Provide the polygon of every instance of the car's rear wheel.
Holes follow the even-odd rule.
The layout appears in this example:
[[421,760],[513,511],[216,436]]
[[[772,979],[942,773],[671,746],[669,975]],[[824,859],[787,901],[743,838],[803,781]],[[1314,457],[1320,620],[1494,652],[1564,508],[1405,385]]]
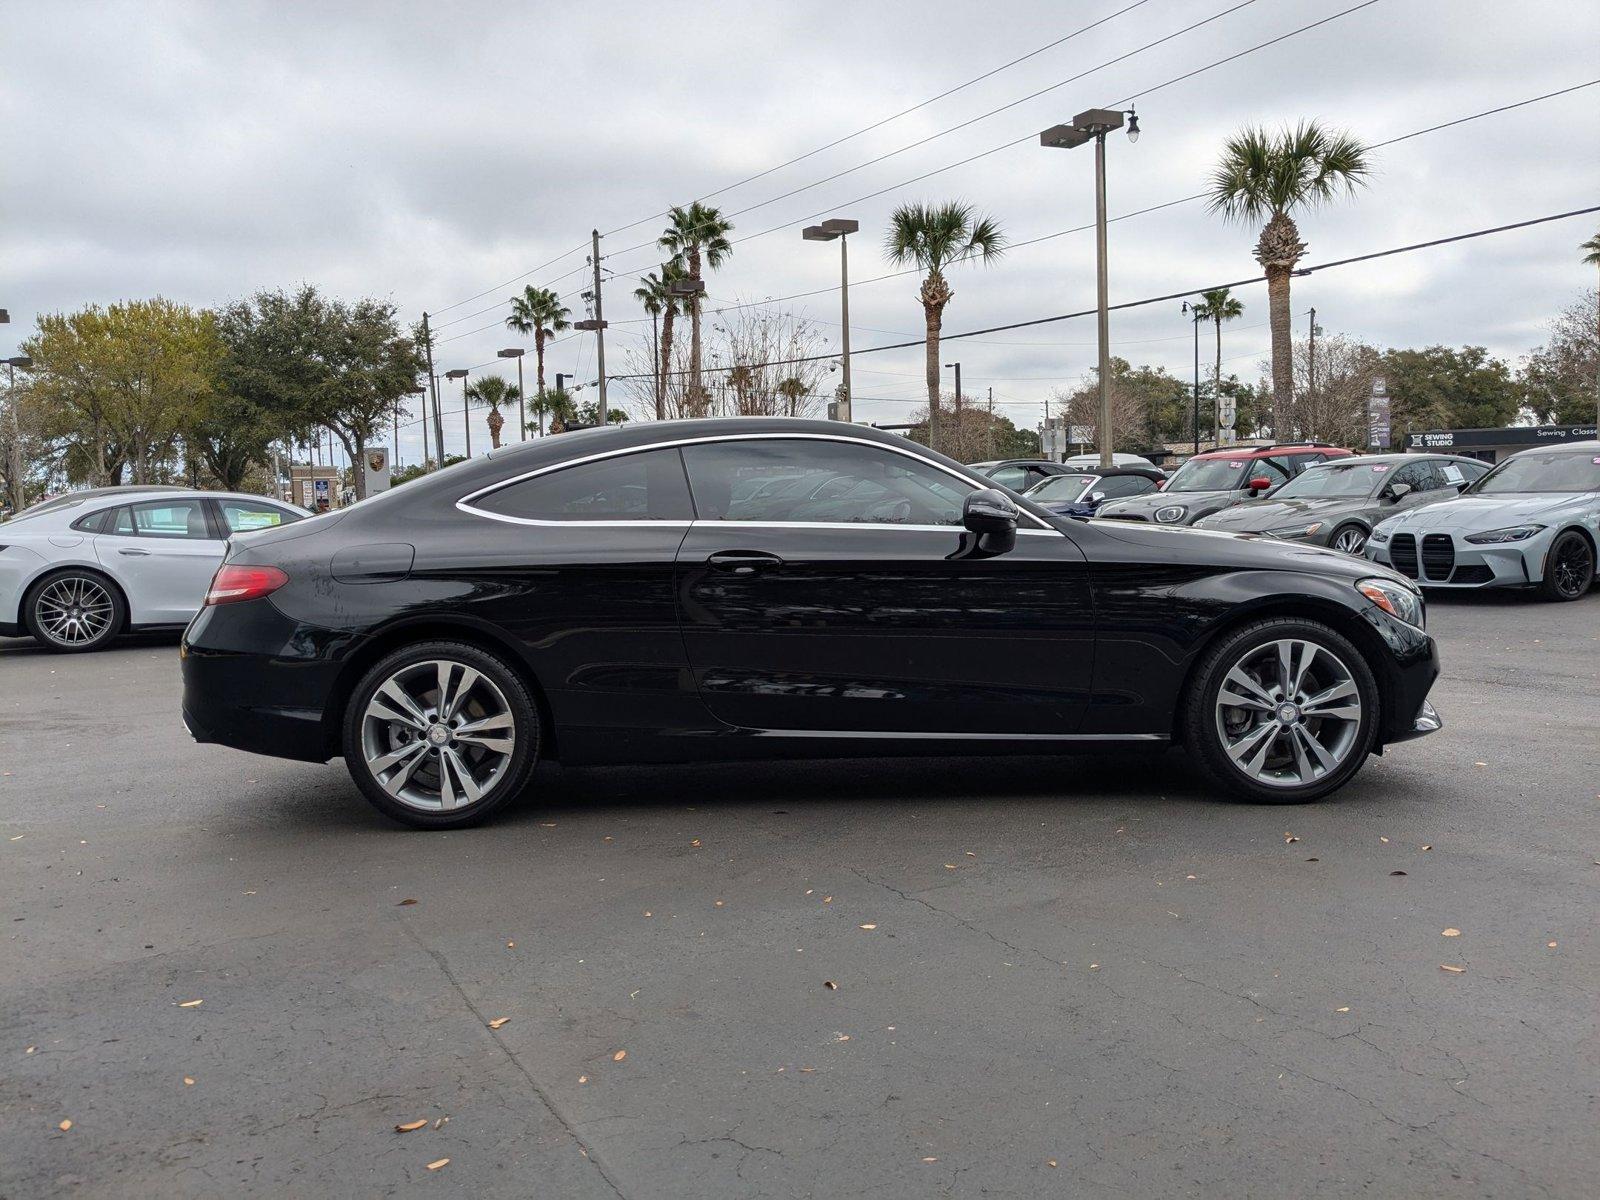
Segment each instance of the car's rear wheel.
[[31,588],[24,603],[23,616],[28,632],[49,650],[60,652],[85,652],[101,649],[118,635],[126,620],[126,607],[118,589],[104,577],[93,571],[66,569],[47,574]]
[[1185,701],[1184,732],[1187,743],[1206,771],[1225,792],[1261,803],[1294,803],[1315,800],[1339,788],[1359,770],[1371,748],[1378,728],[1379,696],[1373,673],[1359,650],[1340,633],[1318,622],[1294,618],[1276,618],[1254,623],[1226,635],[1203,657]]
[[1582,534],[1569,530],[1558,536],[1548,551],[1545,573],[1539,589],[1544,598],[1555,601],[1569,601],[1578,599],[1587,593],[1594,581],[1596,568],[1594,549]]
[[391,654],[371,668],[353,690],[344,718],[343,747],[347,767],[366,798],[386,815],[415,827],[430,829],[459,828],[479,822],[523,791],[537,759],[541,733],[536,705],[522,680],[500,658],[469,644],[443,641],[420,644]]
[[1354,524],[1346,524],[1338,528],[1329,540],[1330,548],[1355,556],[1362,556],[1367,540],[1367,533],[1361,526]]

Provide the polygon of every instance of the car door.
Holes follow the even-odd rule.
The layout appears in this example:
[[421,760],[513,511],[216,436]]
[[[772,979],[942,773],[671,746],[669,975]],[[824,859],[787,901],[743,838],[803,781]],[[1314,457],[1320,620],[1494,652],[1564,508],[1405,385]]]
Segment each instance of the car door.
[[[1093,617],[1086,561],[1071,538],[1027,514],[1012,551],[986,557],[961,524],[963,500],[979,485],[915,453],[848,438],[770,435],[710,440],[682,447],[697,516],[678,553],[678,596],[686,653],[701,696],[715,717],[731,725],[795,735],[1071,736],[1087,705],[1093,666]],[[751,507],[739,500],[753,477],[811,477],[853,482],[820,510],[809,501]]]
[[201,496],[187,496],[126,505],[114,511],[94,540],[96,556],[120,584],[128,597],[131,624],[184,624],[198,611],[224,551],[224,541],[213,528]]

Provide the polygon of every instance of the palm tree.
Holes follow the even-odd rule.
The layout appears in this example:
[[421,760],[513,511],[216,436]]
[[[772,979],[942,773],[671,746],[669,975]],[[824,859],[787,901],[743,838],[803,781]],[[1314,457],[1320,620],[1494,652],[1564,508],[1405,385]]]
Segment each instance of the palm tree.
[[492,448],[498,449],[501,445],[501,433],[504,423],[504,418],[500,411],[502,406],[515,404],[519,398],[518,388],[499,376],[485,376],[467,385],[465,389],[466,398],[474,406],[485,407],[489,410],[486,421],[491,436]]
[[[717,270],[732,253],[732,245],[726,236],[734,226],[717,208],[703,205],[697,201],[685,206],[674,206],[669,211],[669,223],[657,245],[687,265],[687,279],[698,282],[702,279],[702,269]],[[687,306],[691,321],[690,382],[690,402],[692,411],[699,413],[704,407],[705,394],[702,377],[701,309],[699,295],[688,298]]]
[[918,293],[925,315],[926,384],[929,398],[930,448],[940,394],[940,365],[939,344],[943,311],[955,294],[944,277],[945,268],[973,258],[986,263],[1003,253],[1006,238],[993,218],[980,217],[973,206],[958,201],[935,206],[902,205],[892,213],[885,251],[893,265],[913,265],[925,274]]
[[1290,275],[1308,247],[1301,240],[1292,213],[1317,207],[1365,184],[1371,168],[1369,148],[1348,134],[1330,131],[1314,120],[1274,133],[1262,128],[1248,127],[1229,139],[1209,184],[1210,209],[1231,221],[1265,223],[1254,252],[1267,278],[1271,327],[1274,436],[1284,437],[1293,388],[1290,322]]
[[800,399],[806,395],[808,389],[804,381],[797,377],[792,376],[782,379],[776,386],[776,391],[785,400],[787,408],[787,415],[792,417],[798,415],[798,407]]
[[[570,311],[561,304],[559,295],[551,289],[527,285],[520,296],[511,299],[511,313],[504,322],[509,329],[522,335],[533,337],[536,351],[536,378],[538,395],[543,396],[545,389],[545,346],[547,341],[570,327]],[[541,413],[540,434],[543,435],[542,409],[538,409]]]
[[[1200,294],[1200,302],[1192,307],[1192,312],[1195,320],[1211,320],[1215,325],[1216,349],[1213,395],[1214,413],[1219,411],[1220,402],[1221,330],[1223,322],[1241,317],[1244,310],[1242,303],[1231,295],[1230,288],[1218,288],[1205,291]],[[1220,424],[1214,420],[1214,431]]]
[[643,276],[633,294],[652,319],[655,366],[655,407],[657,420],[665,420],[666,381],[670,370],[670,359],[674,322],[683,302],[670,291],[672,284],[686,277],[686,270],[677,259],[663,263],[659,274],[652,272]]

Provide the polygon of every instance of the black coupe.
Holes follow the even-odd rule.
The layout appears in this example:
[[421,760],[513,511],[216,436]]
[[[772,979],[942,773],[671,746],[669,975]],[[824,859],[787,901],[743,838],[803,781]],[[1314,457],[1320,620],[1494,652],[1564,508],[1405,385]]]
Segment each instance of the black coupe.
[[1346,783],[1370,753],[1440,726],[1426,695],[1439,670],[1417,586],[1387,569],[1326,550],[1161,526],[1062,518],[992,488],[968,468],[895,435],[818,420],[730,419],[601,428],[516,445],[420,479],[342,511],[233,538],[203,608],[183,637],[184,719],[196,740],[315,762],[342,755],[359,788],[385,814],[417,826],[446,829],[479,820],[521,792],[542,757],[574,764],[760,757],[1074,751],[1102,743],[1184,744],[1224,792],[1256,801],[1309,801]]

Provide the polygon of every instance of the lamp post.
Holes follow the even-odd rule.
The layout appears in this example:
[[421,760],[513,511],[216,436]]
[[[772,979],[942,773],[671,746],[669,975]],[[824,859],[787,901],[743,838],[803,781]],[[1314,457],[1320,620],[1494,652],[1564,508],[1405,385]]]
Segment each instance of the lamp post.
[[1185,301],[1182,306],[1182,311],[1191,314],[1194,332],[1193,423],[1193,453],[1198,454],[1200,449],[1199,426],[1200,401],[1199,396],[1198,333],[1200,321],[1203,320],[1201,307]]
[[523,366],[522,359],[525,353],[523,348],[508,348],[497,351],[497,357],[515,359],[517,366],[519,418],[519,440],[523,441],[527,440],[527,429],[525,407],[525,396],[523,378]]
[[[394,454],[396,468],[401,464],[400,440],[399,423],[397,414],[394,434]],[[424,466],[426,462],[427,431],[426,424],[426,404],[423,404],[423,428]],[[418,386],[408,389],[404,394],[408,396],[426,396],[427,391],[425,387]]]
[[849,424],[853,419],[850,360],[850,326],[848,302],[848,234],[859,232],[859,222],[852,219],[830,218],[815,226],[806,227],[802,234],[804,240],[813,241],[839,240],[841,247],[841,322],[842,358],[842,389],[837,411],[838,419]]
[[1138,118],[1132,109],[1126,111],[1091,109],[1077,115],[1070,124],[1053,126],[1040,134],[1040,145],[1051,148],[1075,148],[1093,139],[1095,146],[1096,223],[1099,399],[1098,436],[1101,470],[1113,466],[1113,447],[1109,383],[1110,362],[1105,169],[1105,135],[1124,126],[1125,116],[1129,141],[1137,142],[1140,132]]
[[955,395],[954,406],[955,416],[954,420],[956,441],[955,448],[959,455],[961,447],[961,421],[963,397],[962,386],[961,362],[944,364],[945,368],[954,370]]
[[8,470],[13,502],[13,515],[20,513],[25,503],[20,421],[20,402],[17,395],[15,381],[15,371],[19,366],[25,370],[32,369],[33,361],[30,356],[18,355],[5,360],[8,370],[8,385],[12,434]]
[[[465,448],[465,457],[471,459],[470,438],[470,425],[466,379],[469,372],[465,369],[455,369],[445,372],[447,379],[461,379],[463,388],[463,405]],[[444,461],[441,455],[440,466],[444,467]]]
[[[682,300],[691,311],[698,305],[700,296],[706,291],[704,280],[683,278],[675,280],[668,285],[668,295]],[[661,384],[664,396],[667,384],[664,372]],[[691,404],[691,415],[693,415]]]

